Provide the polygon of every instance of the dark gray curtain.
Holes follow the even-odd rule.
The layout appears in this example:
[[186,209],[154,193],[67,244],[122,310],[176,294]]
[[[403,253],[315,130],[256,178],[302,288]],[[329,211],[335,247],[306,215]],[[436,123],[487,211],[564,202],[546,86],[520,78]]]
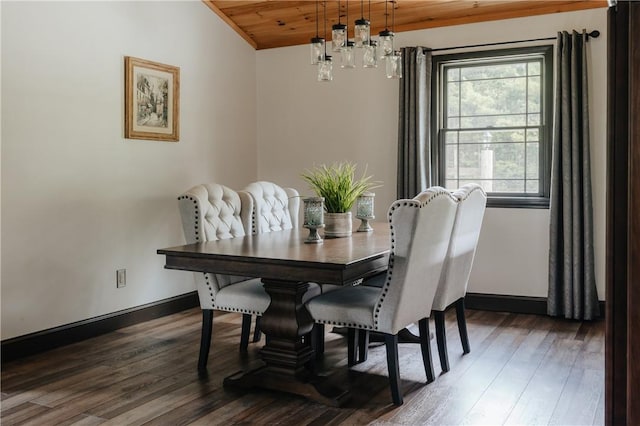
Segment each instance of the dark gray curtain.
[[599,311],[594,269],[593,228],[588,106],[586,44],[586,33],[579,34],[574,31],[572,35],[566,32],[558,33],[556,65],[557,80],[552,159],[551,185],[548,314],[573,319],[593,319],[599,316]]
[[432,59],[430,51],[425,52],[424,47],[404,47],[402,51],[402,64],[403,76],[400,80],[399,113],[398,157],[397,170],[397,198],[412,198],[423,190],[431,186],[431,163],[430,159],[431,145],[430,125],[431,105],[431,77]]

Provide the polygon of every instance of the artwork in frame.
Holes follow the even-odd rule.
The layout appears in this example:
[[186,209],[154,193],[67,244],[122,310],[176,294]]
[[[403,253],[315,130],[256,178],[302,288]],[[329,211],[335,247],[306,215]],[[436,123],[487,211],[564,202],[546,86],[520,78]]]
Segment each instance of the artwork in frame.
[[125,56],[125,138],[164,141],[179,141],[179,78],[180,68],[133,57]]

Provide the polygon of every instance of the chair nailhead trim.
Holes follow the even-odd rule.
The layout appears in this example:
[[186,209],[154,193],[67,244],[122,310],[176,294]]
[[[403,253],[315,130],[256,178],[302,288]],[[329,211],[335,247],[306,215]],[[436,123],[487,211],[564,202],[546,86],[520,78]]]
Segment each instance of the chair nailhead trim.
[[231,307],[227,307],[218,305],[214,305],[215,310],[216,309],[221,310],[228,312],[233,312],[249,314],[258,315],[262,316],[264,312],[253,310],[242,309]]
[[253,235],[257,234],[257,230],[256,219],[255,220],[256,213],[255,208],[256,210],[255,202],[254,200],[254,207],[251,214],[252,233]]
[[205,278],[205,282],[209,290],[210,296],[211,296],[212,304],[215,305],[215,299],[213,289],[211,284],[209,281],[209,274],[205,273],[203,273]]
[[315,322],[317,323],[333,325],[352,328],[355,328],[371,330],[375,330],[375,328],[371,326],[362,324],[350,323],[336,321],[328,320],[316,320]]

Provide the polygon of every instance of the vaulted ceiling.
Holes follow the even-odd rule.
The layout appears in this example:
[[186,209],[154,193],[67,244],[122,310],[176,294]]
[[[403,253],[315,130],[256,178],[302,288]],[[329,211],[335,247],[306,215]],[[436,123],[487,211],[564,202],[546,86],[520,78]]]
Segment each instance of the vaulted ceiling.
[[[398,0],[386,2],[382,0],[348,0],[348,21],[347,20],[347,0],[340,2],[340,15],[342,23],[347,23],[352,27],[354,20],[361,17],[370,18],[373,36],[384,29],[386,20],[388,28],[392,29],[392,8],[395,13],[394,24],[395,32],[399,32],[485,21],[499,20],[519,17],[607,7],[607,0],[428,0],[424,1],[410,0]],[[229,1],[203,0],[205,4],[256,49],[262,49],[305,44],[316,35],[316,2],[319,10],[318,26],[320,37],[324,34],[323,8],[326,3],[326,14],[327,40],[330,39],[331,26],[338,21],[338,1],[275,1],[271,0],[253,1]]]

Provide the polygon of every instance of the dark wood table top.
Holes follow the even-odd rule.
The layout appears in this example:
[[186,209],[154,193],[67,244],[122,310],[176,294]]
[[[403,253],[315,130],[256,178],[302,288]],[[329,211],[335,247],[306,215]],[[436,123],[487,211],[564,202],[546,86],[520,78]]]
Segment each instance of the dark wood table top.
[[386,269],[391,243],[388,223],[373,223],[374,232],[353,232],[352,237],[329,239],[325,239],[322,244],[308,244],[304,242],[309,232],[304,228],[253,235],[237,238],[191,244],[158,250],[157,253],[166,256],[165,268],[183,270],[258,277],[269,279],[282,279],[294,281],[311,281],[323,283],[343,284],[361,277]]

